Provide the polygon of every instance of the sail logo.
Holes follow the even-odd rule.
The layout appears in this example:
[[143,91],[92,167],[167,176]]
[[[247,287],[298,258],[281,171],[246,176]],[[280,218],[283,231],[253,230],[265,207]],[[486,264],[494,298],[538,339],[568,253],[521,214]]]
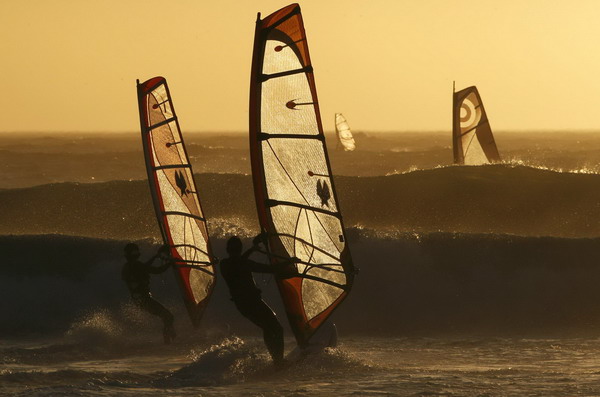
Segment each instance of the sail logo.
[[180,194],[182,197],[186,195],[190,192],[188,188],[186,179],[182,172],[180,171],[176,171],[175,174],[175,179],[177,187],[181,190]]
[[466,98],[464,99],[461,105],[460,110],[460,126],[463,131],[471,128],[475,126],[479,123],[481,116],[481,111],[480,106],[477,102],[475,95],[471,94]]
[[321,200],[321,206],[325,206],[329,207],[329,205],[328,201],[330,200],[331,196],[330,190],[328,185],[326,181],[320,182],[322,181],[318,179],[316,188],[317,194]]

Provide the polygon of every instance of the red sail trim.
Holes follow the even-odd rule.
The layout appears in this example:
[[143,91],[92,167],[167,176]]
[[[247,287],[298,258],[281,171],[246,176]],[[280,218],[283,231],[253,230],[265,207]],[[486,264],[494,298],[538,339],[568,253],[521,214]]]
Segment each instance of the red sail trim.
[[[177,263],[186,263],[185,259],[178,252],[168,224],[168,215],[175,215],[165,209],[165,204],[159,186],[157,167],[161,165],[155,163],[153,154],[154,150],[151,136],[150,119],[148,112],[148,99],[150,94],[160,86],[164,85],[169,105],[174,120],[168,123],[175,123],[180,139],[180,144],[184,152],[187,163],[189,164],[189,157],[186,150],[176,114],[172,103],[169,89],[165,79],[161,77],[155,77],[142,83],[138,83],[138,102],[145,160],[149,183],[155,211],[164,243],[170,246],[170,252]],[[215,280],[213,279],[206,296],[202,301],[196,303],[189,279],[192,267],[178,267],[174,270],[192,324],[197,327],[214,288]],[[206,239],[208,256],[212,257],[211,247],[204,229],[199,229]],[[197,192],[193,175],[189,181],[192,191]],[[198,199],[198,210],[202,213],[201,205]],[[214,278],[214,270],[212,273]]]
[[[303,67],[310,68],[305,73],[311,92],[318,130],[323,146],[328,175],[332,174],[324,138],[314,78],[304,27],[299,5],[293,4],[275,12],[262,20],[258,20],[256,25],[251,77],[249,123],[252,172],[257,210],[261,229],[269,234],[269,247],[272,252],[286,252],[282,242],[277,235],[270,211],[266,204],[268,197],[266,189],[265,172],[263,161],[261,126],[261,113],[262,73],[265,48],[267,37],[282,41],[294,51]],[[277,280],[278,287],[284,303],[289,322],[299,345],[303,346],[345,298],[353,283],[353,264],[346,244],[339,260],[346,273],[347,289],[338,296],[336,300],[322,312],[316,315],[309,321],[305,312],[302,300],[302,287],[303,279],[299,277]],[[333,179],[330,179],[332,194],[339,212],[339,204]],[[275,256],[271,256],[271,263],[282,262]],[[341,225],[343,234],[343,222]]]
[[166,84],[166,79],[163,77],[159,76],[148,80],[144,83],[140,83],[139,88],[139,90],[144,94],[142,95],[147,95],[152,91],[162,84]]
[[264,29],[272,26],[276,24],[280,23],[287,17],[294,13],[299,13],[300,9],[299,4],[293,3],[275,12],[264,18],[261,22],[261,28]]

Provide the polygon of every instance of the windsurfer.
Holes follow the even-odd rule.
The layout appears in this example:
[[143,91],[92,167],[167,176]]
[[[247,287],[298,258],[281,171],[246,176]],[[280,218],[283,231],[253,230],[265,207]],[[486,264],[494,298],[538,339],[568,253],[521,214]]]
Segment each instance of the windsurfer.
[[[161,318],[163,322],[163,330],[164,342],[168,345],[176,336],[173,325],[174,319],[170,311],[153,298],[149,290],[150,274],[157,274],[162,273],[174,264],[170,255],[168,246],[162,246],[155,255],[146,262],[139,261],[140,253],[139,247],[135,243],[130,243],[125,246],[124,253],[127,261],[122,268],[122,278],[129,290],[132,298],[136,305],[147,312],[157,316]],[[162,264],[157,267],[151,265],[157,258],[161,258]]]
[[260,273],[271,273],[283,278],[297,276],[296,267],[292,265],[300,260],[293,258],[276,265],[261,264],[249,259],[250,255],[259,250],[259,245],[264,236],[260,235],[254,238],[252,247],[242,254],[243,245],[241,240],[235,235],[228,240],[226,249],[230,257],[223,259],[220,263],[221,274],[225,280],[231,295],[231,299],[241,314],[262,329],[265,344],[276,366],[283,362],[284,346],[283,329],[272,309],[262,300],[261,291],[256,285],[252,275],[253,272]]

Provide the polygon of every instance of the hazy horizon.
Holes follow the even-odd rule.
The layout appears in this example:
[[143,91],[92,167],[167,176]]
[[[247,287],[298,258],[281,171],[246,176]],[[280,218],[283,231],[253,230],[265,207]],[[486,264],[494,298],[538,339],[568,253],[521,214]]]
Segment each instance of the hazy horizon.
[[[0,131],[0,135],[10,135],[14,134],[31,135],[49,134],[68,135],[132,135],[137,135],[141,134],[139,130],[117,131],[111,131],[89,130],[85,131],[67,130],[62,131],[58,130],[22,131]],[[561,133],[584,134],[591,134],[600,133],[600,127],[597,129],[551,129],[509,130],[493,129],[494,135],[499,134],[557,134]],[[449,139],[451,139],[451,130],[399,130],[395,131],[389,130],[364,130],[352,129],[353,134],[373,134],[377,135],[396,134],[447,134]],[[186,135],[196,134],[217,135],[223,136],[248,134],[248,131],[236,130],[221,131],[217,130],[190,130],[188,131],[181,131]],[[335,134],[335,130],[324,128],[324,134]]]
[[[464,1],[457,4],[440,0],[415,2],[331,0],[327,2],[301,1],[325,131],[333,130],[333,113],[342,111],[355,131],[433,131],[450,129],[452,81],[456,81],[456,90],[472,85],[478,86],[493,130],[599,130],[600,122],[595,115],[600,96],[600,81],[593,78],[600,69],[600,58],[594,38],[600,37],[600,25],[595,22],[600,3],[590,0],[573,3],[562,1]],[[250,67],[256,12],[265,17],[288,3],[279,1],[236,2],[231,0],[213,3],[184,0],[168,3],[155,0],[122,2],[93,0],[81,2],[67,0],[22,2],[14,0],[0,3],[0,31],[2,35],[4,90],[0,103],[4,115],[1,132],[38,131],[119,132],[136,130],[138,123],[135,83],[160,74],[167,78],[183,131],[243,131],[247,128]]]

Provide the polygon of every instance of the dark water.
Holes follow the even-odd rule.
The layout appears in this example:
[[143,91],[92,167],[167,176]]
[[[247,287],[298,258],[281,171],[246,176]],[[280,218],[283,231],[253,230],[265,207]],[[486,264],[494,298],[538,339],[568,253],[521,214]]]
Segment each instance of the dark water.
[[89,343],[64,339],[41,342],[9,341],[11,347],[0,346],[3,360],[0,364],[0,392],[9,395],[88,395],[99,396],[122,395],[259,396],[393,396],[595,396],[600,388],[600,374],[597,368],[597,357],[600,352],[598,339],[456,338],[366,338],[346,337],[340,346],[291,365],[282,370],[274,371],[256,338],[241,339],[232,336],[211,342],[203,341],[168,347],[144,344],[144,340],[123,338],[111,343],[105,340],[90,347]]
[[[380,237],[354,231],[350,242],[354,260],[361,269],[351,295],[336,313],[335,319],[342,332],[359,335],[386,335],[437,336],[471,334],[480,335],[556,336],[565,335],[591,337],[600,331],[600,239],[535,238],[500,235],[453,235],[441,233],[426,235],[403,235]],[[0,271],[0,302],[12,302],[0,306],[0,318],[11,319],[0,323],[0,335],[11,336],[62,335],[83,318],[92,318],[100,313],[121,329],[135,332],[136,326],[129,323],[131,316],[127,290],[120,280],[123,241],[61,236],[0,236],[0,251],[3,255]],[[236,314],[223,281],[220,277],[204,320],[203,331],[217,333],[232,329],[245,333],[254,331],[253,326]],[[182,331],[191,332],[173,274],[168,272],[153,278],[153,294],[177,313],[178,326]],[[258,275],[258,284],[277,312],[282,313],[274,281],[268,276]],[[150,240],[140,241],[144,257],[149,257],[158,247]],[[224,255],[225,238],[214,236],[215,255]],[[159,321],[149,316],[148,321],[156,323],[153,328],[159,331]]]
[[[0,330],[0,395],[249,395],[253,396],[380,395],[552,395],[600,395],[600,340],[600,176],[595,172],[600,158],[600,138],[592,133],[512,133],[495,136],[506,163],[479,167],[450,167],[451,153],[446,133],[358,134],[359,149],[355,153],[332,152],[331,159],[353,258],[360,269],[353,291],[334,316],[340,332],[341,346],[277,372],[272,370],[255,328],[236,313],[220,278],[200,330],[191,329],[171,272],[153,278],[152,293],[175,313],[179,341],[168,348],[160,344],[160,323],[132,306],[120,277],[122,245],[134,239],[141,244],[144,257],[150,256],[159,243],[137,134],[79,137],[74,134],[47,136],[7,136],[0,142]],[[257,227],[245,136],[190,135],[187,140],[217,256],[223,255],[226,238],[233,233],[250,238]],[[258,276],[265,297],[286,323],[273,279]],[[287,349],[293,349],[293,340],[286,340]]]

